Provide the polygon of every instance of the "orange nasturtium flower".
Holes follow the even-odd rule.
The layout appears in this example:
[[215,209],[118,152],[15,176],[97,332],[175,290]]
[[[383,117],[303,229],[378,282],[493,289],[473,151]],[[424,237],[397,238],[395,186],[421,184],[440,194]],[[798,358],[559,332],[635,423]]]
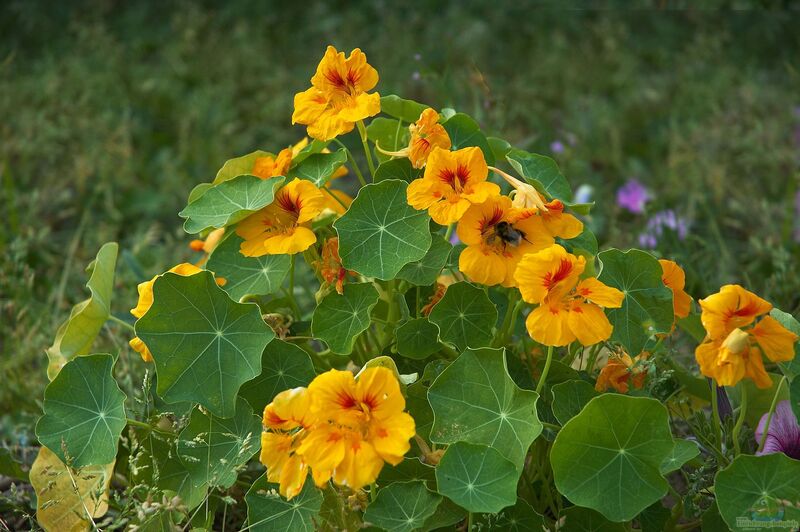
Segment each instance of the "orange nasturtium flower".
[[437,147],[429,155],[423,177],[412,181],[408,187],[407,194],[407,203],[418,210],[427,209],[432,219],[440,225],[448,225],[458,221],[472,204],[479,204],[500,193],[500,187],[496,184],[487,181],[488,168],[481,150],[476,147],[464,148],[453,152]]
[[553,244],[555,239],[545,228],[541,217],[513,207],[511,199],[505,196],[496,196],[488,199],[483,203],[470,206],[459,222],[457,228],[458,237],[467,247],[459,256],[459,269],[472,281],[491,286],[499,284],[508,287],[515,286],[514,273],[521,258],[526,254],[541,250]]
[[338,250],[339,242],[337,237],[333,237],[326,240],[322,247],[321,257],[315,264],[326,284],[335,287],[338,294],[343,294],[343,284],[348,273],[353,274],[343,267]]
[[235,232],[244,239],[240,247],[240,252],[247,257],[255,257],[271,254],[294,254],[304,251],[316,242],[316,236],[310,228],[310,223],[325,207],[325,198],[320,190],[309,181],[296,178],[278,191],[272,203],[239,223]]
[[538,342],[550,346],[564,346],[577,339],[585,346],[594,344],[609,338],[613,328],[602,308],[619,308],[625,295],[615,288],[610,287],[591,277],[579,280],[585,268],[585,259],[568,253],[562,246],[555,244],[543,250],[524,256],[518,265],[515,276],[522,297],[526,302],[540,305],[531,312],[526,320],[526,327],[531,337]]
[[343,52],[338,52],[332,45],[328,47],[311,80],[312,87],[295,95],[292,122],[308,125],[308,135],[318,140],[327,141],[352,130],[356,122],[380,113],[380,97],[378,93],[367,93],[377,85],[379,77],[377,71],[367,63],[366,55],[356,47],[346,59]]
[[405,402],[396,377],[391,370],[381,367],[365,369],[356,380],[351,372],[331,370],[316,377],[308,387],[282,392],[264,411],[261,460],[267,467],[268,480],[280,483],[280,493],[289,499],[300,493],[310,468],[315,483],[321,487],[332,478],[336,484],[359,490],[375,481],[385,461],[396,466],[410,448],[409,440],[415,433],[415,421],[405,411]]
[[702,374],[715,379],[719,385],[733,386],[746,376],[752,379],[759,388],[771,387],[772,382],[763,365],[762,353],[773,362],[789,361],[794,357],[794,345],[799,337],[781,325],[777,320],[766,314],[772,309],[772,305],[768,302],[738,285],[724,285],[719,292],[699,301],[702,310],[701,320],[707,333],[706,340],[696,347],[695,355]]
[[674,314],[676,318],[684,318],[689,315],[691,306],[691,297],[684,291],[685,283],[685,274],[681,267],[673,261],[660,258],[659,262],[662,267],[662,282],[673,292],[673,302]]
[[[150,280],[140,283],[137,287],[139,296],[136,307],[130,310],[131,314],[138,319],[142,318],[149,310],[152,307],[154,300],[153,290],[154,284],[159,275],[156,275]],[[140,338],[135,337],[128,342],[132,348],[141,355],[142,359],[146,362],[152,362],[153,358],[151,352]],[[184,276],[190,276],[204,270],[190,263],[181,263],[169,269],[168,272],[174,273]],[[225,284],[223,280],[217,279],[217,285]]]
[[601,369],[596,382],[595,389],[600,392],[604,392],[610,388],[614,388],[618,392],[623,393],[627,393],[631,384],[636,389],[641,389],[644,383],[646,376],[646,368],[640,363],[648,358],[649,353],[643,352],[632,359],[628,354],[624,352],[620,354],[614,354],[610,356],[605,366]]
[[285,148],[280,151],[276,157],[268,156],[258,157],[255,161],[253,166],[252,173],[262,179],[267,179],[273,177],[286,175],[292,163],[293,152],[293,148]]
[[417,121],[409,126],[410,138],[409,145],[401,150],[397,151],[386,151],[377,146],[378,150],[387,155],[399,157],[407,157],[414,168],[423,168],[433,148],[438,147],[448,151],[451,147],[451,141],[447,132],[439,122],[439,114],[431,108],[425,108]]

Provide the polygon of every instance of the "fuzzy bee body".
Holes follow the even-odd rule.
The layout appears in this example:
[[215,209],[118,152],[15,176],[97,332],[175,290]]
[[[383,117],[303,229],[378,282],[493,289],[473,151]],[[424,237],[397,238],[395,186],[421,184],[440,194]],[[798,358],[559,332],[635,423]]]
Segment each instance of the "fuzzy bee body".
[[494,231],[486,240],[487,243],[491,245],[498,239],[502,242],[504,247],[508,245],[515,247],[519,246],[523,239],[527,241],[525,233],[513,227],[509,222],[501,221],[494,226]]

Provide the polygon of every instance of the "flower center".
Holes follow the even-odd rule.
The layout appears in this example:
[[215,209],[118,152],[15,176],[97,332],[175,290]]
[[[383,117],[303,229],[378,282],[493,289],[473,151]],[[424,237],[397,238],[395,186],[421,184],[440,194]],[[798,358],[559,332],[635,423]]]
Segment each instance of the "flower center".
[[749,345],[749,335],[744,331],[737,328],[732,331],[723,342],[722,346],[732,353],[737,355],[742,354]]
[[443,168],[439,173],[439,179],[450,186],[455,192],[460,193],[466,185],[469,179],[469,169],[460,163],[455,169],[451,168]]

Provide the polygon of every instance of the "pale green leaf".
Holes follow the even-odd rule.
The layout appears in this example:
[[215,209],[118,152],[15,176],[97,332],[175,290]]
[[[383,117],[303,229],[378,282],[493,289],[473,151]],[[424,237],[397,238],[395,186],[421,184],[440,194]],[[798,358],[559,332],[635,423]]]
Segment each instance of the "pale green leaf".
[[212,185],[216,185],[222,182],[230,180],[241,175],[252,174],[256,160],[261,157],[276,157],[272,153],[260,150],[257,150],[245,155],[227,160],[222,167],[217,173],[213,181]]
[[403,266],[423,258],[431,246],[430,219],[426,211],[419,211],[408,205],[406,197],[407,183],[397,180],[387,180],[376,184],[370,184],[362,188],[346,213],[334,223],[339,239],[339,253],[344,267],[366,276],[386,280],[394,278]]
[[264,474],[255,481],[245,496],[247,506],[248,524],[247,530],[251,532],[271,532],[279,530],[283,532],[311,532],[315,530],[314,519],[319,513],[323,498],[320,492],[309,479],[296,497],[289,501],[281,497],[277,492],[278,485],[268,483]]
[[243,383],[256,377],[260,372],[261,355],[265,347],[274,337],[274,333],[262,319],[258,305],[235,303],[215,282],[211,272],[201,272],[190,276],[167,273],[155,280],[153,306],[136,324],[136,333],[153,353],[158,377],[157,388],[159,396],[169,403],[188,401],[200,403],[216,416],[229,417],[234,415],[236,394]]
[[370,324],[370,312],[377,303],[379,298],[378,292],[371,283],[349,283],[344,286],[344,290],[342,295],[332,292],[325,296],[315,309],[312,319],[312,334],[326,343],[332,352],[345,355],[351,353],[358,335],[367,329]]
[[78,357],[66,364],[45,390],[43,406],[44,414],[36,424],[36,434],[40,442],[56,454],[61,461],[77,468],[89,465],[102,465],[111,463],[116,459],[118,441],[126,423],[124,403],[126,398],[113,377],[114,358],[107,354],[95,354]]
[[442,499],[441,495],[429,491],[423,481],[411,481],[409,482],[395,482],[380,490],[375,499],[368,506],[364,516],[365,521],[378,526],[389,532],[409,532],[422,528],[428,518],[434,514]]

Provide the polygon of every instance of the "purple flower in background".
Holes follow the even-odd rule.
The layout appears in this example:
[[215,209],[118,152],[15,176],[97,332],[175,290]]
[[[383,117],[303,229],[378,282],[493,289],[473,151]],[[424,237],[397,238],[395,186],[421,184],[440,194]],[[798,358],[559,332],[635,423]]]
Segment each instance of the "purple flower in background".
[[677,234],[679,240],[684,240],[688,234],[688,224],[686,220],[676,215],[673,210],[664,210],[656,213],[649,219],[644,232],[639,235],[639,244],[643,247],[652,249],[657,246],[658,240],[664,233],[665,228],[670,230]]
[[651,198],[650,194],[642,184],[637,179],[629,179],[625,184],[617,190],[617,204],[622,207],[635,214],[640,214],[644,212],[645,205]]
[[[800,459],[800,426],[788,400],[784,400],[778,403],[769,425],[763,450],[755,454],[759,455],[772,454],[781,452],[793,459]],[[767,422],[768,412],[762,416],[755,433],[755,440],[759,444]]]
[[565,147],[562,141],[558,140],[554,140],[554,141],[550,143],[550,148],[553,153],[563,153]]
[[455,230],[449,237],[449,243],[450,241],[451,245],[456,246],[460,244],[461,242]]

